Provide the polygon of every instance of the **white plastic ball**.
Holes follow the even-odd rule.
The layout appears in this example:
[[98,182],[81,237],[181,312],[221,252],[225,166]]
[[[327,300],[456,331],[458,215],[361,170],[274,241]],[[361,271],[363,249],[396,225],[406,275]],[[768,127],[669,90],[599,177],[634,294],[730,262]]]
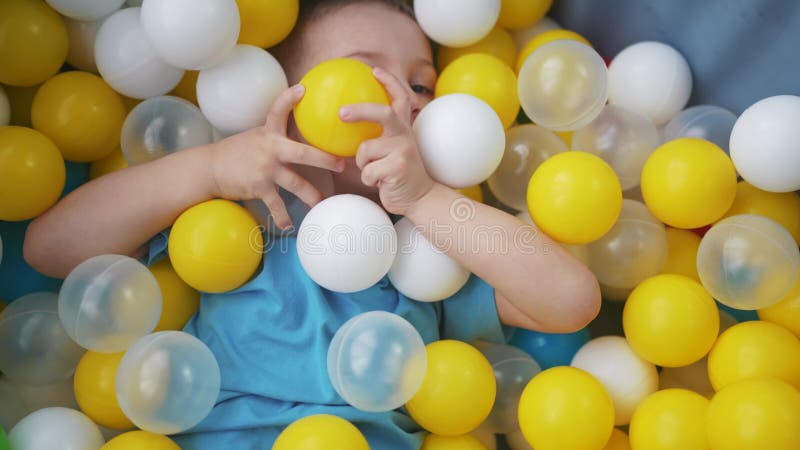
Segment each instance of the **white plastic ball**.
[[797,123],[797,119],[800,115],[800,97],[792,95],[781,95],[764,99],[747,108],[740,116],[736,122],[730,137],[730,155],[737,170],[747,182],[763,190],[774,192],[786,192],[800,190],[800,128]]
[[496,113],[488,104],[477,98],[466,94],[450,94],[435,99],[421,110],[416,119],[413,126],[421,156],[426,169],[432,178],[453,188],[463,188],[479,184],[487,179],[498,167],[502,159],[505,146],[505,131],[502,123]]
[[26,295],[9,304],[0,314],[0,370],[12,381],[18,384],[41,386],[52,384],[70,378],[85,350],[77,345],[69,336],[59,320],[57,295],[49,292],[39,292]]
[[143,0],[141,8],[141,21],[147,35],[155,50],[163,60],[174,66],[189,70],[199,70],[211,67],[223,60],[236,44],[240,30],[240,17],[236,0]]
[[624,338],[619,336],[604,336],[592,340],[587,343],[576,353],[571,362],[571,366],[584,370],[592,375],[604,386],[611,397],[614,404],[615,416],[615,425],[623,425],[628,424],[637,406],[649,395],[657,391],[659,378],[655,365],[643,359],[636,354]]
[[408,297],[417,301],[432,302],[443,300],[453,295],[465,285],[471,273],[456,261],[430,243],[410,220],[403,218],[394,224],[397,235],[398,252],[388,274],[390,281],[399,292]]
[[390,219],[384,210],[378,205],[365,197],[349,194],[331,196],[319,203],[309,211],[299,228],[297,239],[297,251],[301,265],[310,278],[325,289],[345,293],[357,292],[368,288],[382,279],[388,272],[395,258],[397,247],[397,235]]
[[160,96],[147,99],[133,108],[124,121],[121,134],[121,149],[124,157],[129,165],[142,164],[184,149],[207,144],[213,142],[213,128],[201,111],[192,103],[182,98],[171,96]]
[[609,67],[608,85],[609,93],[609,103],[631,110],[649,118],[657,126],[663,126],[685,107],[690,97],[692,89],[692,74],[686,59],[674,48],[666,44],[653,41],[645,41],[626,47],[613,60]]
[[414,0],[414,6],[415,16],[420,26],[428,37],[440,44],[449,47],[464,47],[476,43],[485,37],[495,26],[499,17],[501,0]]
[[481,343],[477,347],[487,359],[492,366],[497,386],[497,394],[494,406],[486,420],[485,425],[497,434],[509,433],[519,429],[518,411],[520,398],[524,389],[532,378],[541,372],[541,367],[531,356],[518,348],[508,345]]
[[607,105],[596,119],[586,126],[576,131],[573,136],[571,144],[572,150],[583,151],[597,155],[609,164],[618,176],[623,190],[634,188],[640,184],[641,173],[647,159],[660,144],[660,136],[657,129],[650,120],[641,115],[613,105]]
[[729,145],[731,133],[737,118],[735,114],[724,108],[711,105],[700,105],[687,108],[673,117],[663,130],[663,140],[666,142],[684,137],[692,137],[704,139],[710,141],[729,153]]
[[69,18],[82,21],[93,21],[101,18],[119,9],[126,0],[46,0],[46,3],[61,14]]
[[600,114],[608,98],[607,81],[608,70],[602,57],[592,48],[582,43],[572,40],[557,40],[541,46],[526,59],[518,75],[518,92],[522,108],[527,116],[538,125],[554,131],[572,131],[587,125]]
[[15,450],[33,450],[56,449],[81,450],[98,450],[106,443],[98,427],[87,416],[80,412],[72,409],[60,407],[53,407],[36,411],[23,418],[10,432],[8,436],[11,448]]
[[197,97],[201,110],[215,128],[225,133],[236,133],[265,124],[268,113],[275,99],[289,87],[285,73],[277,60],[265,50],[251,45],[237,45],[234,49],[224,60],[214,67],[200,71],[197,83]]
[[96,37],[102,25],[108,16],[105,16],[93,21],[83,21],[71,19],[66,19],[65,22],[67,28],[69,47],[68,54],[66,59],[67,63],[79,70],[95,73],[98,73],[95,57],[95,47]]
[[119,255],[100,255],[89,259],[74,268],[66,278],[59,293],[58,310],[61,321],[70,337],[82,347],[98,352],[112,353],[123,351],[140,338],[153,331],[160,317],[162,310],[161,290],[152,272],[140,262],[130,257]]
[[10,122],[10,103],[6,93],[2,86],[0,86],[0,126],[7,126]]
[[140,21],[140,8],[128,8],[116,12],[104,21],[96,36],[94,51],[97,68],[103,79],[116,91],[131,98],[142,99],[165,94],[175,88],[183,76],[183,70],[171,66],[158,57],[145,34]]
[[720,302],[735,309],[754,310],[765,308],[774,304],[786,296],[795,285],[800,269],[800,252],[791,234],[780,224],[764,216],[745,214],[726,218],[714,225],[703,237],[698,249],[697,262],[698,274],[703,285],[710,294]]
[[544,32],[562,28],[555,20],[546,16],[528,27],[518,29],[508,30],[513,40],[518,51],[522,50],[533,38]]
[[221,378],[219,366],[211,350],[197,338],[181,331],[163,331],[148,335],[136,342],[125,354],[119,365],[115,381],[116,396],[122,411],[135,425],[143,430],[159,434],[174,434],[188,429],[196,425],[208,415],[219,397]]
[[358,409],[369,412],[384,412],[393,410],[405,404],[417,393],[424,379],[427,366],[427,358],[424,341],[414,326],[400,316],[385,311],[373,311],[358,315],[347,321],[336,333],[331,341],[327,355],[327,368],[330,380],[337,393],[351,405]]

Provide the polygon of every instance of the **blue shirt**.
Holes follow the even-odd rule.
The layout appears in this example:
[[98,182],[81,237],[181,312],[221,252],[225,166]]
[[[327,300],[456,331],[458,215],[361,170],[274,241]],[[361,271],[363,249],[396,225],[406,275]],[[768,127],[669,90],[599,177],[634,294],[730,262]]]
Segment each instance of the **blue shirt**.
[[[350,294],[335,293],[322,288],[312,281],[299,264],[295,237],[285,237],[274,241],[265,254],[263,266],[255,277],[237,290],[220,294],[203,294],[199,311],[185,327],[185,331],[197,337],[211,349],[220,365],[222,386],[220,396],[210,415],[190,431],[173,437],[184,450],[253,449],[269,449],[280,432],[293,421],[314,414],[332,414],[349,420],[363,432],[373,450],[418,450],[422,441],[421,429],[403,412],[369,413],[360,411],[346,404],[333,388],[328,378],[326,362],[328,346],[334,334],[347,320],[360,313],[378,310],[392,312],[405,318],[418,330],[426,344],[441,339],[455,339],[470,342],[477,339],[501,343],[504,339],[495,304],[493,288],[474,274],[462,289],[450,298],[438,303],[426,303],[414,301],[400,294],[385,277],[377,284],[363,291]],[[152,241],[149,262],[153,262],[166,249],[167,235],[162,234]]]

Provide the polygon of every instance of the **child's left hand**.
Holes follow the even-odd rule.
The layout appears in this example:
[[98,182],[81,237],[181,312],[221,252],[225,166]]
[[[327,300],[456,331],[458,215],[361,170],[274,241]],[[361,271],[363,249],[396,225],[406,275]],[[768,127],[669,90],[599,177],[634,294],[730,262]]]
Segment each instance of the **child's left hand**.
[[422,161],[411,125],[412,119],[412,95],[395,76],[380,68],[375,68],[373,72],[376,79],[382,83],[392,100],[391,106],[373,103],[352,104],[341,108],[339,117],[345,122],[359,122],[363,121],[379,123],[383,128],[383,133],[380,137],[365,141],[360,146],[356,155],[356,164],[362,170],[361,179],[365,185],[377,187],[383,207],[390,213],[402,215],[434,187],[434,182],[426,171]]

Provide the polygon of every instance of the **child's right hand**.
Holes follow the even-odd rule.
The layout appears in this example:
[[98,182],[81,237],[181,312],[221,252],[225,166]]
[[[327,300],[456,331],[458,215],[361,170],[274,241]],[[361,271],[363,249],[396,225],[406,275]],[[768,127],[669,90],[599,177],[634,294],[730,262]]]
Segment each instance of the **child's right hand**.
[[303,96],[305,91],[303,85],[296,85],[282,93],[275,101],[264,125],[227,138],[213,145],[211,151],[212,170],[217,197],[233,200],[262,199],[269,209],[277,226],[284,229],[292,225],[287,209],[278,193],[278,186],[294,194],[305,203],[312,207],[323,199],[323,195],[313,185],[290,168],[288,164],[302,164],[338,172],[344,169],[346,163],[343,159],[291,139],[286,132],[290,112]]

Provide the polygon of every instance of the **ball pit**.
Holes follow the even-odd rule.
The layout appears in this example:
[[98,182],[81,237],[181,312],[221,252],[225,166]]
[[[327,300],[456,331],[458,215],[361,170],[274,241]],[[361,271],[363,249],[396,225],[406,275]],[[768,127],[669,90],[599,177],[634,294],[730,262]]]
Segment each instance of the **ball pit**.
[[[631,449],[665,450],[698,449],[708,449],[706,431],[706,419],[709,408],[709,400],[699,394],[683,389],[667,389],[652,394],[643,401],[633,414],[629,430]],[[663,432],[668,429],[672,432]]]

